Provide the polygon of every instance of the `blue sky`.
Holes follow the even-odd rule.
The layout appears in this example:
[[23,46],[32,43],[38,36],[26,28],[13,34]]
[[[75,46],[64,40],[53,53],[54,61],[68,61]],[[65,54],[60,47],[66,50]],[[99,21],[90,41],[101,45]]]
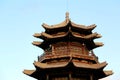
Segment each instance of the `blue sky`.
[[94,50],[95,54],[99,57],[99,62],[107,61],[108,63],[107,67],[104,69],[113,70],[114,74],[107,79],[111,80],[119,80],[120,78],[120,68],[119,70],[120,62],[119,64],[120,58],[120,50],[120,46],[119,48],[120,42],[120,36],[119,38],[120,30],[120,0],[0,0],[0,64],[1,62],[0,69],[1,67],[0,76],[0,80],[27,80],[27,79],[31,80],[35,80],[35,79],[25,75],[21,72],[25,69],[34,69],[33,63],[35,59],[36,60],[37,60],[37,56],[41,55],[43,53],[42,49],[39,48],[32,45],[31,42],[39,39],[34,38],[32,35],[36,32],[43,32],[44,30],[41,26],[42,23],[46,23],[52,25],[52,24],[56,24],[61,22],[64,21],[65,17],[65,12],[69,10],[71,20],[76,23],[81,24],[87,25],[96,24],[97,26],[93,32],[97,32],[104,36],[100,39],[95,40],[95,41],[99,41],[104,43],[104,46],[96,49]]

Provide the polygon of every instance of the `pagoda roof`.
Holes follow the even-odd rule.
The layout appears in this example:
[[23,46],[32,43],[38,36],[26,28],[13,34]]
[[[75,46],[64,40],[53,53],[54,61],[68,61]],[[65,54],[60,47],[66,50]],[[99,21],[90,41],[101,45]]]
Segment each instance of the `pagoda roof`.
[[62,62],[50,64],[46,63],[36,62],[33,63],[35,67],[37,67],[41,69],[48,69],[55,68],[66,67],[70,65],[72,63],[73,66],[78,68],[82,68],[93,69],[97,69],[95,70],[100,69],[101,69],[105,67],[107,64],[106,62],[94,64],[89,64],[83,63],[72,61],[68,62]]
[[53,35],[48,34],[44,32],[40,33],[36,33],[32,36],[46,40],[51,39],[53,39],[65,37],[70,35],[75,38],[82,39],[91,39],[100,38],[101,36],[101,35],[97,33],[93,33],[88,35],[81,36],[81,35],[76,33],[76,32],[69,31],[63,34]]
[[66,13],[66,19],[62,22],[60,24],[50,25],[43,23],[42,25],[44,28],[46,33],[52,33],[56,31],[63,31],[64,29],[64,31],[68,29],[69,29],[70,26],[73,30],[81,31],[84,32],[82,31],[91,32],[91,30],[92,30],[97,26],[94,24],[88,26],[77,24],[71,21],[69,17],[69,13]]
[[40,33],[36,33],[32,36],[43,39],[43,42],[34,41],[32,44],[42,48],[43,49],[44,49],[48,48],[50,44],[62,41],[64,42],[69,41],[75,41],[81,43],[85,43],[85,44],[89,50],[91,50],[97,47],[103,46],[103,43],[97,43],[93,41],[94,39],[102,37],[101,36],[101,35],[95,32],[95,33],[90,32],[97,26],[95,24],[88,26],[76,24],[70,20],[68,11],[66,14],[66,18],[65,21],[62,22],[62,23],[54,25],[48,26],[50,25],[45,24],[41,25],[45,28],[45,32]]
[[[24,70],[23,73],[27,75],[31,76],[37,79],[39,79],[36,77],[39,77],[34,75],[37,73],[36,70]],[[106,75],[104,76],[109,76],[113,74],[114,73],[110,70],[108,71],[104,71],[102,72]]]
[[[50,69],[63,68],[71,65],[71,63],[73,67],[80,68],[88,69],[99,70],[104,68],[107,64],[106,62],[94,64],[91,64],[81,63],[73,61],[68,61],[70,62],[65,62],[53,63],[49,64],[51,63],[47,63],[35,62],[33,63],[36,68],[37,69],[37,68],[41,70],[41,71],[46,69]],[[33,77],[36,78],[35,74],[37,73],[37,70],[25,70],[22,72],[25,74]],[[113,74],[112,71],[103,71],[103,74],[106,76],[112,75]]]
[[73,32],[70,30],[67,32],[62,34],[52,35],[44,32],[40,33],[36,33],[32,36],[43,39],[45,41],[41,42],[35,41],[34,40],[33,45],[35,45],[44,49],[46,45],[47,46],[49,44],[59,41],[64,40],[62,41],[67,41],[65,40],[70,41],[74,41],[74,40],[79,42],[82,43],[86,42],[89,43],[85,45],[92,45],[91,48],[88,49],[92,49],[98,47],[103,46],[103,44],[99,42],[100,43],[96,42],[98,43],[91,41],[96,38],[100,38],[101,36],[101,35],[97,33],[93,33],[88,35],[81,35],[75,32]]

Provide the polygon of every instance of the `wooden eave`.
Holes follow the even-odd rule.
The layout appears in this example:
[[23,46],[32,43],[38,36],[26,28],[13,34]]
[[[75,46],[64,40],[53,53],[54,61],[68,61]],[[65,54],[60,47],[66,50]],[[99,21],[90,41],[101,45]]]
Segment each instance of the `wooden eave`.
[[72,36],[77,38],[84,39],[91,39],[100,38],[102,36],[100,34],[96,33],[94,33],[87,35],[82,36],[75,33],[71,31],[66,32],[65,34],[51,35],[44,32],[40,33],[36,33],[32,36],[46,40],[49,39],[62,38],[60,37],[70,36],[68,35],[72,34]]
[[76,24],[69,19],[65,19],[65,21],[64,21],[59,24],[54,25],[50,25],[43,23],[42,25],[44,28],[46,33],[50,33],[51,34],[56,32],[67,31],[69,28],[70,26],[73,31],[74,31],[74,30],[78,32],[84,32],[89,33],[97,26],[94,24],[88,26],[77,24]]
[[33,41],[32,44],[43,49],[45,49],[49,47],[50,42],[42,41],[44,42],[37,41]]
[[95,47],[100,47],[104,45],[102,42],[95,42]]
[[108,76],[109,76],[113,74],[112,70],[107,70],[109,71],[104,71],[105,75]]
[[71,25],[72,29],[77,29],[78,31],[82,31],[80,30],[85,31],[91,31],[97,26],[94,24],[88,26],[77,24],[73,22],[71,22]]
[[113,74],[113,72],[109,70],[107,71],[101,70],[97,70],[99,71],[96,71],[94,76],[97,76],[98,78],[99,79],[109,76]]
[[101,42],[95,42],[92,40],[87,40],[85,41],[86,47],[90,50],[91,50],[98,47],[102,47],[104,44]]
[[33,41],[32,44],[38,46],[42,44],[42,42],[37,41]]
[[80,63],[75,62],[73,63],[75,67],[82,68],[92,69],[99,70],[97,69],[102,69],[108,64],[106,62],[94,64],[90,64]]
[[23,73],[27,75],[30,75],[34,73],[36,71],[34,70],[24,70]]
[[33,36],[37,38],[40,38],[42,36],[41,33],[35,33]]
[[[42,35],[38,37],[44,39],[44,41],[42,42],[36,41],[35,40],[32,44],[42,48],[43,49],[47,48],[49,45],[50,44],[55,43],[53,42],[57,42],[63,40],[63,41],[67,40],[70,41],[68,40],[73,41],[75,40],[79,42],[83,42],[84,43],[85,41],[86,46],[91,50],[97,47],[99,47],[103,46],[103,43],[97,42],[93,42],[93,39],[101,37],[99,34],[95,33],[89,35],[83,36],[78,35],[74,33],[67,33],[63,35],[58,35],[56,36],[50,35],[46,33],[42,33]],[[72,38],[69,38],[69,34],[71,37]]]
[[101,35],[97,33],[93,33],[85,36],[75,35],[77,34],[72,33],[73,36],[77,38],[84,39],[88,39],[86,40],[91,39],[100,38],[101,36]]
[[90,69],[94,70],[98,71],[97,70],[101,72],[96,72],[97,76],[99,76],[99,78],[102,78],[113,74],[113,72],[111,71],[103,71],[102,72],[103,68],[108,64],[105,62],[98,64],[90,64],[80,63],[72,61],[72,63],[71,62],[67,62],[55,63],[50,64],[37,62],[34,62],[34,66],[42,71],[38,72],[37,68],[36,70],[24,70],[23,73],[29,76],[33,77],[37,79],[40,77],[38,74],[42,74],[43,71],[47,69],[51,69],[62,68],[66,68],[66,67],[71,65],[72,64],[73,66],[74,67],[84,69],[82,68],[86,69]]
[[45,29],[46,30],[58,29],[59,27],[59,29],[65,27],[66,27],[66,26],[70,21],[71,20],[67,19],[65,20],[59,24],[51,25],[50,25],[43,23],[42,25]]
[[68,65],[68,62],[55,63],[51,64],[47,63],[35,62],[33,63],[35,67],[42,69],[48,69],[57,68],[64,67]]
[[44,40],[43,42],[34,41],[32,44],[42,48],[44,47],[45,49],[45,46],[49,46],[49,44],[60,41],[60,40],[64,40],[65,42],[65,40],[70,41],[68,40],[73,41],[75,41],[73,40],[80,42],[82,41],[83,43],[86,42],[88,42],[85,44],[89,46],[89,45],[93,46],[91,47],[92,49],[98,47],[103,46],[103,44],[101,43],[94,43],[92,40],[96,38],[100,38],[101,36],[101,35],[97,33],[93,33],[88,35],[82,36],[71,31],[69,31],[64,34],[54,35],[56,36],[48,34],[44,32],[40,33],[42,34],[37,33],[39,34],[34,34],[35,37],[38,37]]
[[34,78],[38,79],[40,77],[38,72],[35,70],[24,70],[23,73]]
[[73,67],[79,68],[90,69],[96,70],[101,69],[102,69],[108,64],[106,62],[95,64],[89,64],[77,62],[71,61],[73,62],[62,62],[50,64],[46,63],[34,62],[34,66],[41,69],[47,69],[58,68],[70,66],[68,65],[72,63]]
[[67,19],[66,20],[62,22],[59,24],[54,25],[50,25],[43,23],[42,25],[45,30],[46,33],[51,33],[49,34],[53,33],[56,33],[61,31],[65,31],[66,32],[67,31],[69,27],[66,25],[68,25],[70,21],[71,20]]

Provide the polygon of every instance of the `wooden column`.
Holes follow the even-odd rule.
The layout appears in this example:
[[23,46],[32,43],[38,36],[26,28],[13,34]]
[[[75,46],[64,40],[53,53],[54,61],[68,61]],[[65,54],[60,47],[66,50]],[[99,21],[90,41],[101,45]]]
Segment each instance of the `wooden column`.
[[93,80],[93,74],[90,74],[90,80]]
[[69,74],[69,80],[72,80],[71,71]]
[[46,80],[49,80],[49,76],[50,75],[46,74]]

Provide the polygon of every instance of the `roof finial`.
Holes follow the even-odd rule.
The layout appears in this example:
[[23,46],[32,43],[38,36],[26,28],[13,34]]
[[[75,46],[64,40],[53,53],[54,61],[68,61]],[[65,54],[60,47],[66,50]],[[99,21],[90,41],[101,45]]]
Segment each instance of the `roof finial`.
[[66,19],[69,19],[69,12],[66,12]]

